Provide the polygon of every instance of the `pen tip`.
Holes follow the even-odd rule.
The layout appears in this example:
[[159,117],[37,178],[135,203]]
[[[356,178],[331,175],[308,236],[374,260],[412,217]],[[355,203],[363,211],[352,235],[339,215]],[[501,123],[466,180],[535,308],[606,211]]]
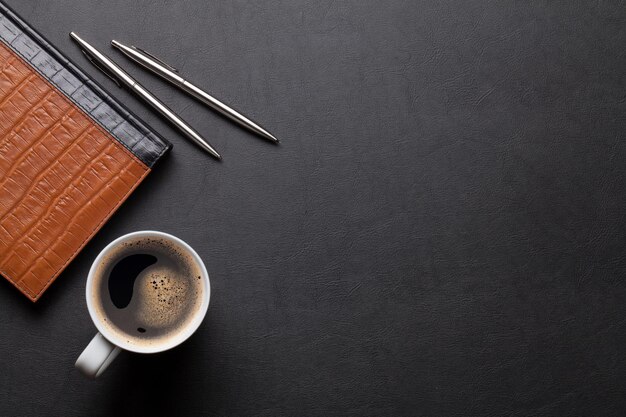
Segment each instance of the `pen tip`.
[[281,141],[274,136],[268,132],[267,131],[265,135],[267,139],[268,139],[276,144],[279,144],[280,142]]
[[221,161],[222,159],[221,155],[210,145],[205,141],[201,138],[199,138],[196,143],[204,150],[216,159]]
[[211,155],[219,161],[222,161],[222,157],[218,152],[211,148],[212,149],[207,149]]

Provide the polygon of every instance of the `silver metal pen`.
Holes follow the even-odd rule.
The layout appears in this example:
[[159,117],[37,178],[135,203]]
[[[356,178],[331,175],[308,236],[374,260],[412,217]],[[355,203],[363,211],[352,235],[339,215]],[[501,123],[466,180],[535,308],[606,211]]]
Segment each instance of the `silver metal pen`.
[[177,86],[199,100],[225,116],[263,137],[278,144],[279,140],[265,129],[251,120],[225,104],[221,102],[190,82],[181,77],[176,69],[149,53],[141,49],[134,46],[126,46],[115,40],[111,40],[111,44],[131,59],[151,71]]
[[75,33],[71,31],[70,35],[80,46],[83,52],[92,63],[107,75],[120,86],[124,85],[139,96],[176,127],[187,137],[213,156],[220,160],[222,158],[217,151],[189,125],[127,73],[123,70],[114,62],[81,38]]

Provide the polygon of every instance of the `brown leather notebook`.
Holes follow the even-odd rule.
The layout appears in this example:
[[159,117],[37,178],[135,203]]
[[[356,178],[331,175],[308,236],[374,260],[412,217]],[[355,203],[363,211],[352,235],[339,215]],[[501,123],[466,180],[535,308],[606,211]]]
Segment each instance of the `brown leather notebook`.
[[0,273],[32,301],[36,301],[68,264],[146,176],[155,164],[172,146],[102,89],[7,7],[0,2]]

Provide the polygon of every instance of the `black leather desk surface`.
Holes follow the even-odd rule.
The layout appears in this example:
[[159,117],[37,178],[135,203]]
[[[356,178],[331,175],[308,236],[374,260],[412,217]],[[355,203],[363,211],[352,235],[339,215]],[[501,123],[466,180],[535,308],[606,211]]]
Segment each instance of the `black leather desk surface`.
[[[623,416],[626,412],[626,187],[626,10],[621,2],[590,2],[236,1],[191,1],[9,0],[10,5],[101,83],[174,143],[174,150],[35,306],[0,280],[0,416],[218,415],[491,416]],[[97,382],[84,381],[72,365],[95,332],[84,303],[85,274],[98,251],[118,235],[141,229],[159,229],[179,236],[194,246],[207,262],[214,292],[206,322],[188,343],[166,354],[144,357],[124,353]],[[284,142],[279,148],[257,139],[130,63],[107,45],[111,38],[141,46],[178,65],[189,78],[263,123]],[[67,35],[71,29],[107,52],[212,141],[225,157],[221,164],[203,154],[129,95],[91,67]]]

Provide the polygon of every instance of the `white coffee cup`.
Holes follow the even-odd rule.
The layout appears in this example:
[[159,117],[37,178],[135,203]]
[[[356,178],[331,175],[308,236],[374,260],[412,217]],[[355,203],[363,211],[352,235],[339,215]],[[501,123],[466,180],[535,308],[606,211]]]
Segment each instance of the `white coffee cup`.
[[[205,316],[208,308],[210,296],[210,283],[208,273],[204,264],[200,257],[187,243],[176,237],[166,233],[155,231],[138,231],[120,237],[112,242],[103,249],[95,260],[89,272],[86,287],[86,295],[87,305],[91,318],[99,332],[87,346],[77,360],[75,366],[88,377],[96,378],[104,371],[117,356],[121,350],[125,350],[138,353],[156,353],[170,349],[180,344],[190,337],[199,327]],[[174,244],[188,255],[198,267],[206,290],[202,292],[202,299],[199,307],[183,329],[178,332],[175,338],[168,338],[163,343],[146,346],[140,346],[130,343],[127,339],[120,336],[119,332],[114,333],[103,323],[105,319],[101,313],[97,313],[94,304],[94,278],[99,266],[104,258],[121,245],[130,240],[134,240],[140,238],[147,238],[162,239]],[[100,297],[106,295],[101,292]]]

